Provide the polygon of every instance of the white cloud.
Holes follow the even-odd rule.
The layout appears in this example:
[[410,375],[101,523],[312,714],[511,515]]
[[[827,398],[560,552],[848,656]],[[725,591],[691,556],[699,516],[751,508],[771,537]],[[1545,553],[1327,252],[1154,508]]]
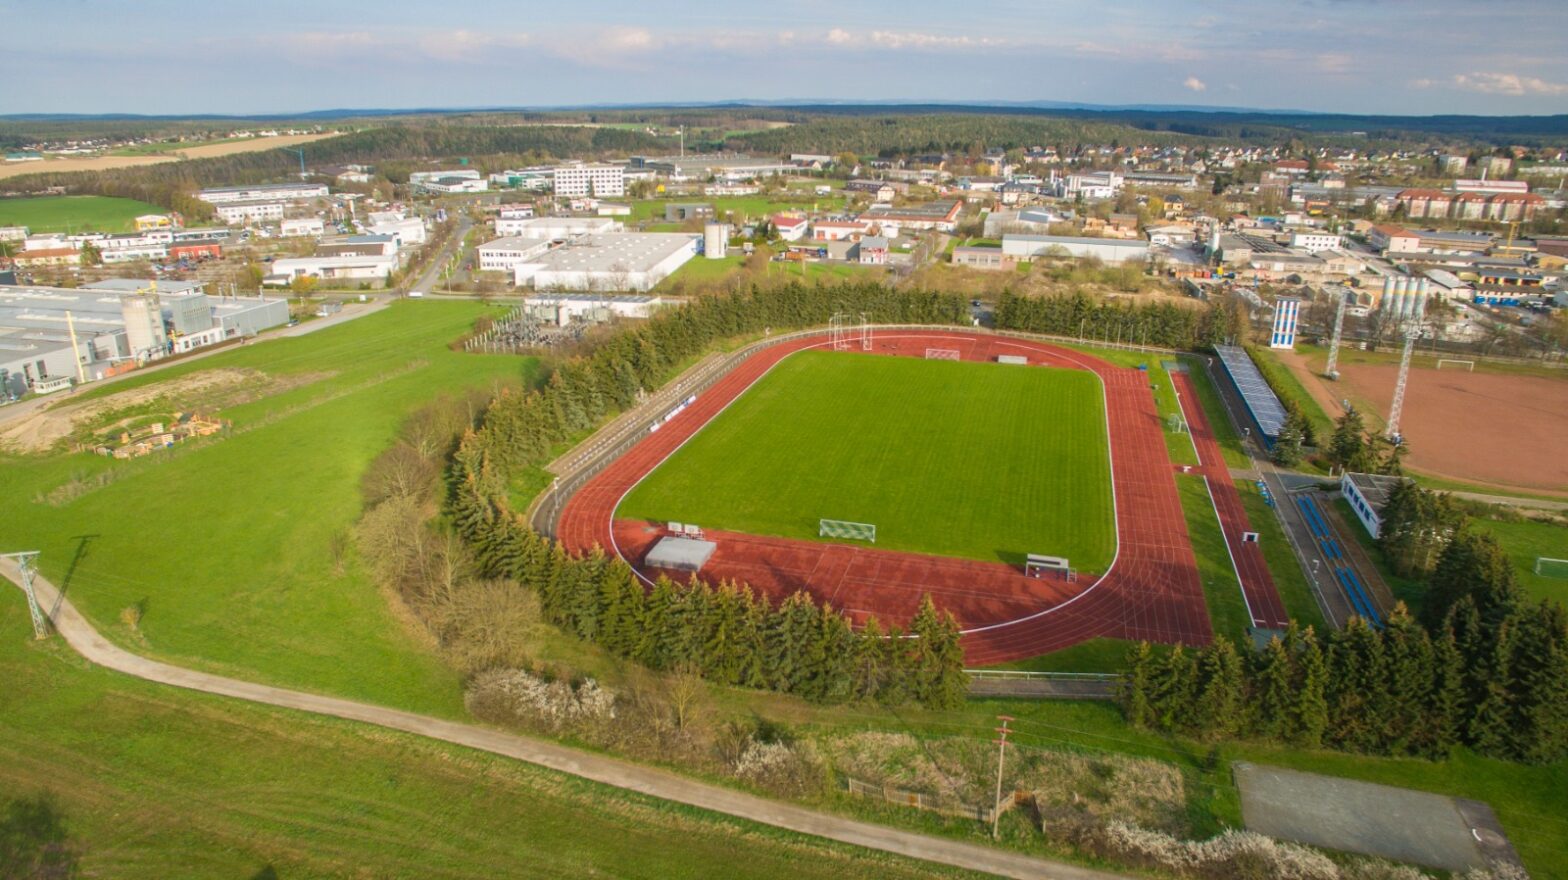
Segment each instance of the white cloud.
[[827,34],[825,38],[828,43],[838,45],[848,44],[854,40],[853,36],[847,31],[839,28],[833,28]]
[[1202,92],[1207,90],[1207,84],[1195,76],[1189,76],[1182,83],[1183,87],[1194,92]]
[[1451,82],[1458,89],[1486,94],[1514,96],[1537,95],[1568,95],[1568,84],[1551,82],[1535,77],[1495,72],[1475,72],[1466,74],[1456,74]]
[[463,30],[433,32],[420,36],[418,40],[419,49],[430,57],[448,61],[475,62],[486,60],[486,52],[495,49],[516,49],[528,46],[533,42],[531,36],[525,33],[486,33]]
[[965,49],[991,47],[1003,45],[1005,40],[913,32],[874,31],[871,35],[871,42],[880,47],[891,49]]

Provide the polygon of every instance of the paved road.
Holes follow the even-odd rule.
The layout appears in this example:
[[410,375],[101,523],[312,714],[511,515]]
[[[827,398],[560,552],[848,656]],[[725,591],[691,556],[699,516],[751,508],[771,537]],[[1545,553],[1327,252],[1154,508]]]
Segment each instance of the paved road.
[[[690,779],[668,772],[544,741],[475,726],[347,700],[273,687],[182,668],[132,654],[110,643],[41,575],[34,582],[40,603],[68,644],[90,662],[145,680],[270,705],[381,726],[517,759],[600,783],[792,831],[910,857],[1022,880],[1131,880],[1118,875],[839,817]],[[17,568],[12,560],[0,560],[0,575],[19,583]]]
[[466,213],[459,213],[457,217],[457,226],[437,254],[430,260],[424,273],[408,290],[411,295],[425,296],[433,291],[440,274],[450,257],[454,248],[459,248],[473,225]]

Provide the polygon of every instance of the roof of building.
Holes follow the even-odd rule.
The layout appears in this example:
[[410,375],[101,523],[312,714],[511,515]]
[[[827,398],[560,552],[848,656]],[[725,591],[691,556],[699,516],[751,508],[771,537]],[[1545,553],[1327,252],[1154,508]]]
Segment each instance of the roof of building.
[[572,240],[561,246],[541,254],[530,262],[539,264],[543,271],[570,272],[635,272],[646,271],[683,248],[692,248],[698,236],[684,233],[622,233],[591,233]]
[[1148,242],[1142,240],[1048,235],[1007,233],[1004,239],[1062,244],[1090,245],[1141,250],[1147,250],[1149,246]]
[[716,550],[717,546],[715,542],[683,537],[663,537],[649,552],[644,561],[646,566],[668,570],[691,571],[699,571]]
[[950,201],[938,201],[914,205],[906,205],[897,207],[884,205],[872,206],[867,213],[874,216],[878,219],[892,217],[897,218],[943,220],[962,207],[963,202],[959,199]]
[[1350,482],[1373,510],[1380,514],[1392,493],[1406,478],[1395,476],[1347,472],[1342,477]]
[[1221,345],[1214,347],[1223,365],[1241,394],[1246,405],[1267,437],[1272,438],[1277,437],[1286,417],[1285,407],[1265,380],[1247,352],[1242,347]]
[[150,289],[159,294],[180,294],[192,292],[199,292],[205,287],[201,282],[189,281],[156,281],[128,278],[110,278],[82,285],[81,290],[134,293]]

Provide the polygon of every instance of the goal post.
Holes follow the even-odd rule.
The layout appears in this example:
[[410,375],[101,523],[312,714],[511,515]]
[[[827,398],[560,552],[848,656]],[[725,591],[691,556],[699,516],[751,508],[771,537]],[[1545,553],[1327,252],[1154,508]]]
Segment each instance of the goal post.
[[1534,568],[1534,573],[1539,576],[1560,579],[1568,579],[1568,559],[1545,557],[1537,557]]
[[956,361],[960,360],[960,353],[957,349],[927,348],[925,351],[925,359],[938,360],[945,360]]
[[1441,370],[1445,365],[1454,365],[1455,369],[1461,367],[1467,371],[1473,372],[1475,360],[1452,358],[1439,358],[1436,363],[1436,369]]
[[824,518],[819,520],[819,537],[866,541],[875,544],[877,527],[873,524]]

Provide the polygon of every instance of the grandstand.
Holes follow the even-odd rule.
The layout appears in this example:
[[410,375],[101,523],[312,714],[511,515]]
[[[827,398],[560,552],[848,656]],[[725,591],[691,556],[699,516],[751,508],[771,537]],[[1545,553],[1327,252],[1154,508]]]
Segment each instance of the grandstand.
[[1268,445],[1272,445],[1285,421],[1286,413],[1284,406],[1270,387],[1245,349],[1237,346],[1222,346],[1214,346],[1227,375],[1242,399],[1255,427]]
[[1343,547],[1329,525],[1317,501],[1309,495],[1301,495],[1296,497],[1296,502],[1314,538],[1318,543],[1334,577],[1349,602],[1354,613],[1363,618],[1374,627],[1382,627],[1382,618],[1371,592],[1356,573]]

